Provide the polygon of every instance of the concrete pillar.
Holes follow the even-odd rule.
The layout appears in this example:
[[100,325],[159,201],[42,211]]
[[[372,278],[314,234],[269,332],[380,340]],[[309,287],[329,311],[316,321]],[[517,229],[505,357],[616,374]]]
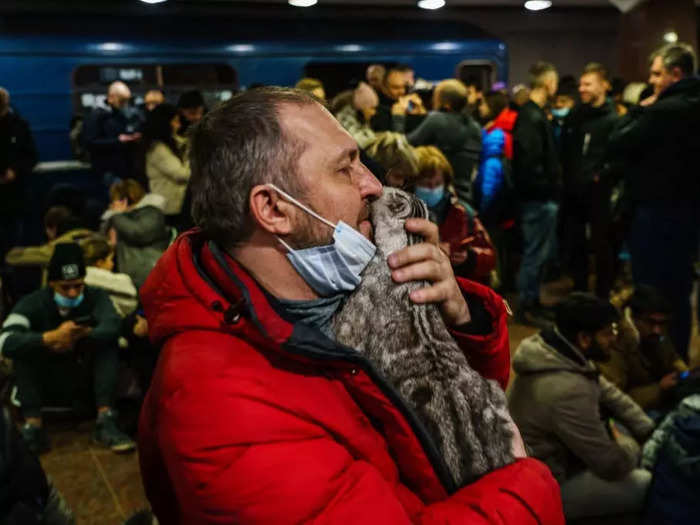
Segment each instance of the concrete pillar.
[[619,73],[627,81],[646,81],[648,77],[648,58],[651,52],[665,43],[664,35],[673,30],[678,36],[678,41],[691,44],[697,52],[698,27],[697,22],[697,10],[694,0],[648,0],[627,13],[621,16],[619,39]]

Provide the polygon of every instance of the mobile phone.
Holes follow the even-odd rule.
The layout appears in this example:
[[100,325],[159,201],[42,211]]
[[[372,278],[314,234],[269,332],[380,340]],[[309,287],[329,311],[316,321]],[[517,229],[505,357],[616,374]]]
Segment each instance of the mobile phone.
[[410,112],[414,110],[415,106],[415,105],[412,100],[409,100],[407,106],[407,111]]
[[98,323],[97,322],[93,315],[89,314],[88,315],[80,316],[72,320],[74,323],[81,326],[95,327]]

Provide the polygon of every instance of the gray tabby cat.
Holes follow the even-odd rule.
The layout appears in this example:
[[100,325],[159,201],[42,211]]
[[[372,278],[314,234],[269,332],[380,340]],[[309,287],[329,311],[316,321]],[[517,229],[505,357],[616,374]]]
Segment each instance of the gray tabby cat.
[[503,391],[494,381],[487,381],[470,367],[463,353],[447,330],[436,304],[416,305],[409,300],[410,291],[426,286],[421,282],[394,284],[386,259],[389,254],[410,244],[422,242],[422,238],[407,233],[404,227],[405,219],[413,217],[428,218],[428,210],[424,203],[412,195],[393,188],[385,188],[382,197],[371,204],[371,220],[374,226],[376,254],[363,273],[362,281],[333,320],[333,330],[339,342],[357,350],[370,360],[396,389],[414,410],[437,445],[457,485],[462,486],[490,471],[513,461],[511,421]]

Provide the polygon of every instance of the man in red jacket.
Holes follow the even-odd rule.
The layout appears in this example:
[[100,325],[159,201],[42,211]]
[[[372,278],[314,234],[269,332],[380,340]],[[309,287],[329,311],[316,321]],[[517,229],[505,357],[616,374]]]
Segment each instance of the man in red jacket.
[[[356,143],[321,105],[300,91],[266,87],[241,94],[204,117],[191,134],[193,216],[201,229],[186,233],[163,255],[141,291],[152,340],[162,347],[159,362],[142,411],[139,430],[141,470],[147,495],[161,524],[296,523],[434,523],[563,524],[559,490],[547,467],[525,456],[519,435],[513,441],[518,460],[464,488],[456,486],[428,433],[409,406],[360,353],[335,342],[328,324],[343,298],[359,283],[359,275],[373,251],[367,205],[383,188],[360,161]],[[426,220],[407,221],[407,229],[424,236],[426,241],[390,255],[395,281],[426,280],[433,284],[412,294],[413,302],[438,302],[447,325],[477,371],[506,385],[509,371],[509,352],[503,300],[482,286],[454,278],[448,258],[438,247],[437,228]]]

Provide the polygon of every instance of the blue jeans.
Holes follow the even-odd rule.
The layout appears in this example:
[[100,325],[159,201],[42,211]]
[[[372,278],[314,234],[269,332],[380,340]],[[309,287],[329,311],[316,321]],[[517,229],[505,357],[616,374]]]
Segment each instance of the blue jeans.
[[543,265],[547,260],[551,258],[556,246],[558,204],[552,201],[529,201],[521,204],[521,223],[523,235],[523,255],[517,280],[517,284],[521,305],[529,306],[536,303],[539,298],[540,278]]
[[669,331],[669,335],[675,346],[676,351],[687,360],[691,325],[691,313],[690,298],[694,278],[693,262],[698,250],[700,212],[694,205],[665,205],[639,206],[635,211],[628,240],[634,284],[645,284],[655,287],[668,298],[673,308],[673,315]]

